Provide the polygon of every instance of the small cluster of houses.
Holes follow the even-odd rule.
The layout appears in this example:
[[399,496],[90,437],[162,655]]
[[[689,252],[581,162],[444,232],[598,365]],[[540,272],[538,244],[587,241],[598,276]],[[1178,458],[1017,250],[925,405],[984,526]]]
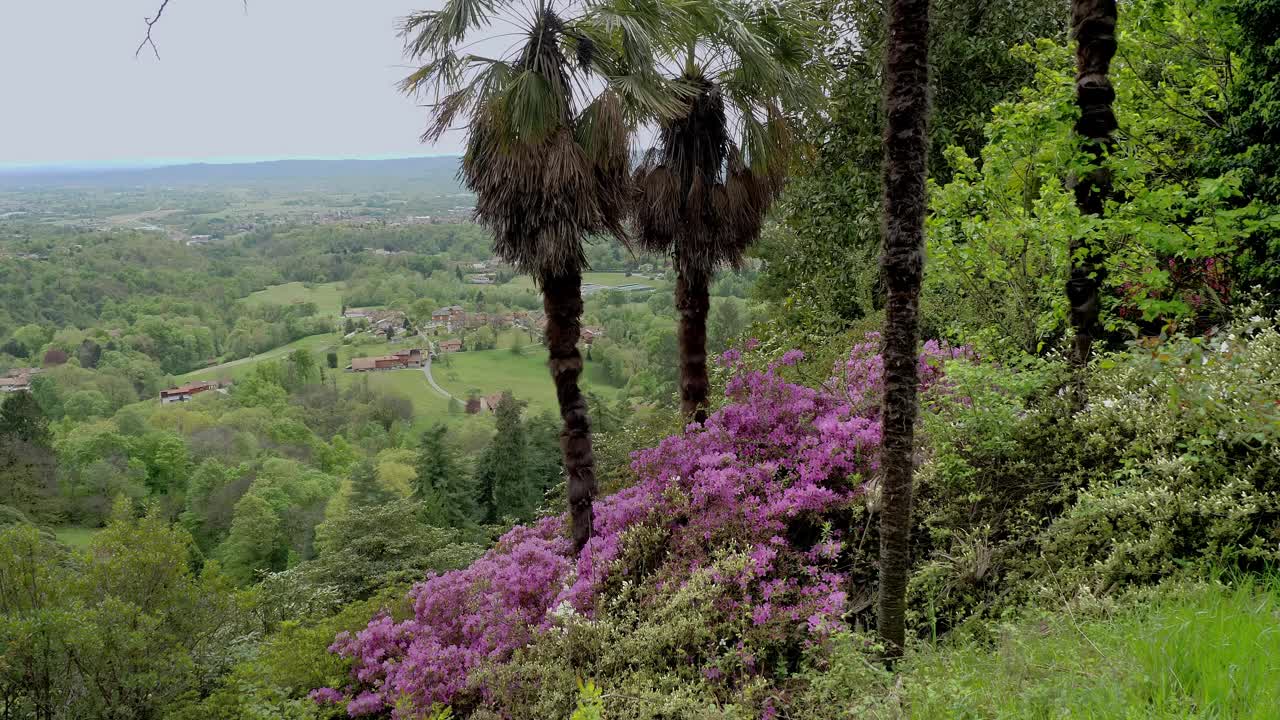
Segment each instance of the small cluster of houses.
[[218,381],[196,381],[166,389],[160,391],[159,396],[161,404],[170,404],[190,401],[195,395],[211,391],[226,393],[229,383]]
[[390,328],[398,330],[404,326],[405,320],[405,313],[401,311],[375,308],[346,308],[341,316],[346,319],[367,322],[370,329],[383,332]]
[[32,378],[43,370],[41,368],[18,368],[10,370],[0,377],[0,392],[12,392],[29,391]]
[[455,332],[466,329],[474,329],[485,326],[492,326],[498,329],[509,327],[513,325],[526,326],[531,315],[526,311],[516,311],[505,313],[468,312],[459,304],[438,309],[432,312],[431,325],[437,328],[442,328],[449,332]]
[[397,351],[389,355],[359,358],[353,358],[350,365],[346,369],[352,372],[367,372],[371,371],[416,368],[422,368],[425,360],[424,352],[419,348],[411,348]]

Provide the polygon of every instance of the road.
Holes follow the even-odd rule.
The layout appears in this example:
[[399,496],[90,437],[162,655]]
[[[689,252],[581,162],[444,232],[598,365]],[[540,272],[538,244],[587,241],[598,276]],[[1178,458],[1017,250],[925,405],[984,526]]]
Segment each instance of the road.
[[431,358],[428,356],[422,369],[427,380],[430,385],[437,393],[450,400],[458,400],[441,387],[434,378],[431,371]]

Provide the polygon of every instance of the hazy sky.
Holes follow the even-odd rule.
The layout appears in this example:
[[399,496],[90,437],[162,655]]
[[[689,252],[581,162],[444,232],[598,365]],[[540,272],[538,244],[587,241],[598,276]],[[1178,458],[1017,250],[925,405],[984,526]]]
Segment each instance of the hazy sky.
[[437,7],[441,0],[248,0],[247,15],[241,0],[172,0],[153,34],[160,51],[159,61],[145,48],[136,60],[133,52],[145,33],[143,18],[152,14],[161,0],[0,0],[0,165],[24,164],[287,157],[367,157],[450,153],[459,150],[458,137],[447,137],[435,146],[421,145],[417,139],[426,122],[424,111],[394,89],[396,81],[407,73],[395,22],[412,10]]

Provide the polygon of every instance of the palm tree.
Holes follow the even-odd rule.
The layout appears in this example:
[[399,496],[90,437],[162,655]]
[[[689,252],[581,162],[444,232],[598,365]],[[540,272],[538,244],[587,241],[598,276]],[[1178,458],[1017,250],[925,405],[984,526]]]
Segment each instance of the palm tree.
[[[630,188],[630,133],[636,116],[675,111],[677,103],[652,71],[650,34],[667,18],[660,13],[631,13],[590,1],[578,4],[500,0],[447,0],[441,9],[416,13],[403,22],[407,53],[422,65],[402,82],[403,92],[431,96],[431,123],[422,139],[433,143],[458,122],[468,136],[459,175],[476,196],[475,217],[494,232],[495,254],[531,275],[543,292],[549,364],[564,425],[561,437],[575,547],[580,550],[591,537],[596,480],[588,409],[578,383],[584,365],[577,347],[582,309],[581,274],[586,263],[582,241],[587,234],[608,233],[624,241],[623,219]],[[476,44],[501,42],[501,37],[515,37],[515,42],[496,58],[469,52]],[[498,24],[513,32],[496,36],[490,28]]]
[[[1115,0],[1072,0],[1072,31],[1077,43],[1076,97],[1081,113],[1075,124],[1075,132],[1083,138],[1084,151],[1090,156],[1091,167],[1077,182],[1074,188],[1077,206],[1082,214],[1100,218],[1111,189],[1111,174],[1102,162],[1113,145],[1112,133],[1118,126],[1112,107],[1115,95],[1108,76],[1111,60],[1117,49],[1115,35],[1117,9]],[[1070,319],[1075,333],[1072,361],[1079,368],[1087,363],[1093,341],[1101,332],[1099,318],[1101,301],[1100,290],[1104,277],[1103,257],[1098,247],[1082,239],[1073,239],[1070,246],[1071,268],[1066,290],[1070,308]]]
[[717,266],[739,264],[747,247],[758,238],[767,211],[783,186],[791,134],[787,113],[809,99],[813,85],[801,72],[810,61],[815,38],[807,14],[798,7],[712,2],[696,7],[689,35],[675,38],[660,63],[675,69],[673,80],[689,95],[680,114],[658,119],[654,146],[647,151],[636,173],[637,198],[632,213],[642,247],[653,252],[673,252],[677,277],[675,293],[679,316],[680,384],[682,411],[699,423],[705,420],[708,392],[706,319],[710,308],[709,285]]
[[888,7],[888,39],[886,47],[886,113],[884,183],[884,239],[882,263],[886,292],[883,350],[884,365],[883,428],[881,455],[880,581],[877,628],[890,660],[901,656],[905,640],[905,594],[910,563],[909,544],[913,482],[914,428],[918,410],[918,381],[917,362],[919,293],[923,276],[926,160],[927,145],[929,0],[890,0]]

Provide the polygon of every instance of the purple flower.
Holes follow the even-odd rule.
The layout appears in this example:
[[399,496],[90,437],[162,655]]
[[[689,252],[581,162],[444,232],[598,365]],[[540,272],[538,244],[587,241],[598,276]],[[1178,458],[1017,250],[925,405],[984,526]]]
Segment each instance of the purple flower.
[[[598,611],[607,579],[628,569],[619,562],[630,529],[643,524],[662,531],[666,537],[662,562],[646,579],[658,593],[684,587],[697,574],[713,580],[718,597],[709,608],[728,620],[750,616],[753,638],[807,644],[821,640],[840,624],[846,605],[847,570],[837,564],[843,539],[837,532],[805,547],[786,540],[796,521],[822,521],[830,514],[845,512],[877,467],[881,433],[878,408],[884,371],[875,335],[866,336],[818,389],[785,381],[776,371],[804,359],[801,351],[791,350],[764,370],[748,370],[738,350],[726,351],[720,362],[734,370],[724,389],[729,402],[698,426],[631,454],[635,485],[595,503],[595,536],[575,559],[563,516],[512,529],[485,555],[465,569],[429,576],[410,591],[415,615],[399,624],[385,614],[374,617],[360,633],[338,635],[330,650],[352,660],[352,717],[407,704],[412,712],[451,702],[463,690],[490,692],[473,684],[473,672],[482,664],[500,664],[575,613],[590,617]],[[927,343],[920,360],[921,388],[942,384],[943,361],[973,356],[968,350]],[[771,671],[743,650],[742,672],[757,674]],[[318,702],[339,702],[343,696],[331,688],[319,688],[310,695]],[[730,548],[749,548],[743,562],[721,562]],[[723,677],[720,668],[709,664],[702,671],[712,681]]]

